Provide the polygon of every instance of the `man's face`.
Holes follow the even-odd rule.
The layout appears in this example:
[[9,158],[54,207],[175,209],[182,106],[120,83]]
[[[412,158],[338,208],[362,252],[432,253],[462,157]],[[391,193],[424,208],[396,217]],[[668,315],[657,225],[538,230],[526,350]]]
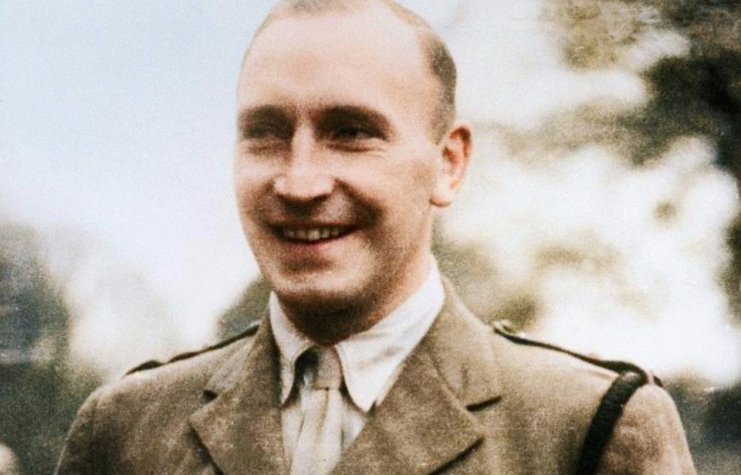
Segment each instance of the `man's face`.
[[386,11],[354,12],[284,18],[268,26],[254,42],[242,68],[238,89],[238,136],[234,167],[235,187],[243,228],[262,271],[288,311],[301,313],[366,312],[400,303],[422,281],[427,270],[434,195],[443,166],[441,150],[431,135],[431,122],[438,86],[424,61],[415,33]]

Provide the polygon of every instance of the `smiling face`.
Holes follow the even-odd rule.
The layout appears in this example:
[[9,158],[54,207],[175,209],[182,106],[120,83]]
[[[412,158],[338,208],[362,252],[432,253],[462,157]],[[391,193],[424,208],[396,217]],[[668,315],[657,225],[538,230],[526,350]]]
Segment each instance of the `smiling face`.
[[462,173],[451,162],[450,137],[462,136],[467,157],[467,131],[451,134],[436,144],[430,126],[439,86],[427,69],[415,31],[381,8],[370,10],[295,16],[273,22],[255,39],[243,64],[238,89],[238,137],[234,165],[235,188],[243,228],[262,271],[289,316],[300,328],[318,315],[340,315],[355,320],[365,328],[399,304],[421,284],[427,272],[434,207],[448,204]]

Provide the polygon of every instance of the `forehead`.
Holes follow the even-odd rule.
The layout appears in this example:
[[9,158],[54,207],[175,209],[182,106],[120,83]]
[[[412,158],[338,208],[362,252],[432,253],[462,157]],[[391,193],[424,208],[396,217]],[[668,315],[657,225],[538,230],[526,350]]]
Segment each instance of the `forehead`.
[[392,14],[380,8],[370,7],[356,12],[334,11],[316,15],[301,14],[279,19],[268,25],[253,42],[245,59],[239,81],[239,103],[253,102],[268,95],[276,96],[272,100],[280,100],[281,93],[293,100],[302,98],[307,101],[319,101],[331,97],[335,99],[345,96],[354,101],[372,100],[378,102],[416,99],[428,102],[434,96],[435,84],[424,57],[417,32]]

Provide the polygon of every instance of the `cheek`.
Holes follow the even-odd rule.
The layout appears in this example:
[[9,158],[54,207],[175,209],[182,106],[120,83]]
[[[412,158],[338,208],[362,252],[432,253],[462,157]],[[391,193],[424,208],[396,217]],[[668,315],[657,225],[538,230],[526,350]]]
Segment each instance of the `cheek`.
[[429,193],[434,189],[438,172],[438,163],[436,159],[437,148],[425,144],[420,146],[419,142],[427,142],[426,136],[414,140],[374,160],[362,163],[364,167],[357,170],[356,176],[370,178],[376,178],[379,187],[386,185],[387,189],[397,190],[408,195]]
[[[384,181],[378,180],[379,187],[377,191],[378,195],[383,197],[383,204],[388,218],[392,220],[389,225],[393,227],[398,227],[399,232],[406,233],[411,228],[417,228],[425,225],[427,217],[431,214],[431,199],[435,185],[435,175],[428,162],[411,161],[408,165],[385,176]],[[396,233],[397,229],[391,229],[392,233]]]
[[393,169],[372,169],[354,176],[348,176],[342,181],[352,190],[351,194],[362,206],[374,210],[382,217],[390,218],[401,215],[406,216],[417,212],[422,203],[426,201],[425,185],[417,170],[397,167]]
[[248,212],[256,206],[259,197],[270,187],[271,179],[269,173],[250,163],[240,162],[238,158],[233,167],[233,185],[238,207],[241,213]]
[[237,207],[240,214],[243,217],[249,213],[250,209],[250,205],[254,204],[253,192],[253,188],[250,183],[241,178],[234,177],[234,190]]
[[418,206],[426,207],[430,204],[430,200],[436,187],[437,171],[437,165],[431,153],[420,153],[412,156],[408,163],[403,178],[402,186],[410,199],[414,200]]
[[234,180],[234,187],[237,210],[239,218],[241,222],[243,233],[252,247],[259,244],[261,235],[260,216],[260,203],[262,203],[260,188],[260,184],[244,176],[240,176]]
[[418,161],[415,170],[414,180],[417,184],[418,188],[425,193],[426,197],[430,197],[436,186],[438,174],[438,170],[437,165],[433,158],[427,157]]

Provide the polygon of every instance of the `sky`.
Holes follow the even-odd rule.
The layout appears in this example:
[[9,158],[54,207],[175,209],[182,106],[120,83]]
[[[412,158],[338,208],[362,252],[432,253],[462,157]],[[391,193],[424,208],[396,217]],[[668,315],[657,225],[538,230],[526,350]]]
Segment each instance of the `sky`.
[[2,138],[0,142],[0,210],[41,229],[64,227],[73,229],[109,248],[109,252],[143,275],[180,318],[193,322],[193,334],[203,332],[195,315],[212,313],[256,271],[242,239],[232,200],[230,176],[235,80],[244,46],[268,5],[256,2],[114,2],[96,1],[20,2],[3,0],[0,4],[0,99],[2,103]]
[[[68,278],[68,298],[80,317],[76,332],[78,356],[89,360],[112,361],[100,369],[114,374],[162,349],[183,349],[213,338],[216,317],[233,302],[258,270],[243,238],[232,195],[230,169],[233,142],[235,86],[242,55],[253,32],[270,7],[270,2],[221,1],[74,1],[36,2],[0,0],[0,214],[38,229],[48,238],[54,268]],[[722,234],[739,208],[734,183],[712,166],[713,148],[695,136],[678,143],[662,165],[635,171],[611,150],[587,147],[564,154],[542,145],[538,157],[506,149],[496,132],[475,143],[474,170],[458,205],[449,213],[447,231],[454,239],[483,245],[503,276],[495,286],[500,292],[529,292],[543,301],[544,316],[540,331],[558,341],[588,352],[598,346],[608,353],[632,357],[669,372],[695,371],[724,384],[741,374],[741,367],[724,363],[741,354],[739,335],[728,331],[729,309],[715,278],[728,258]],[[595,103],[616,113],[645,105],[650,93],[638,74],[661,57],[686,54],[687,44],[673,32],[653,31],[625,53],[623,62],[608,69],[577,72],[565,65],[557,41],[542,27],[542,1],[419,0],[402,2],[428,19],[448,42],[460,68],[459,98],[461,113],[479,125],[529,134],[560,112]],[[592,268],[545,266],[538,260],[546,247],[571,249],[589,262],[609,261]],[[654,208],[667,200],[680,207],[679,220],[663,229],[650,219]],[[688,364],[687,347],[699,356]],[[69,263],[72,250],[80,262]],[[693,299],[681,300],[690,288]]]

